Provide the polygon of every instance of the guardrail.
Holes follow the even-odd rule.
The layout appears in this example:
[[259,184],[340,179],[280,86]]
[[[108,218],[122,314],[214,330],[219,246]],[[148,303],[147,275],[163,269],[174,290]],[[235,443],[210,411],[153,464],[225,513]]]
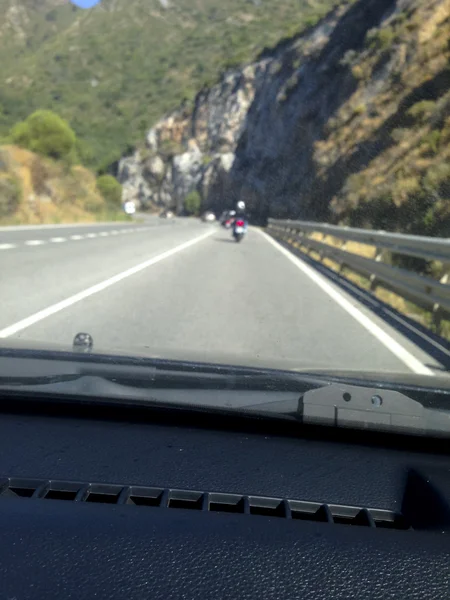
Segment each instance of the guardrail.
[[[449,283],[450,261],[450,239],[399,234],[382,231],[373,231],[311,222],[269,219],[268,232],[288,243],[296,242],[303,249],[316,251],[321,259],[328,258],[338,263],[340,272],[345,267],[369,279],[372,292],[379,286],[389,290],[423,308],[432,312],[435,326],[440,332],[442,318],[450,318],[450,287]],[[428,276],[422,275],[406,269],[393,266],[386,261],[390,254],[409,256],[442,263],[442,277],[439,281]],[[368,258],[346,250],[347,242],[356,242],[376,247],[374,258]],[[340,248],[310,237],[313,234],[321,234],[322,238],[329,236],[341,241]]]

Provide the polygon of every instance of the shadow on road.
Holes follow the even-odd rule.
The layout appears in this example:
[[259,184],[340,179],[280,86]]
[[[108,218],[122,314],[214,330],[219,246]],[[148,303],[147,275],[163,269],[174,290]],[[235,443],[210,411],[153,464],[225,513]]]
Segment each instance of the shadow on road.
[[227,243],[231,243],[236,244],[235,240],[233,239],[218,238],[214,238],[214,241]]
[[[394,329],[400,333],[442,365],[442,371],[450,371],[450,343],[414,320],[402,314],[367,291],[359,287],[334,271],[277,238],[280,244],[326,277],[382,319]],[[441,369],[432,365],[427,365],[431,368]]]

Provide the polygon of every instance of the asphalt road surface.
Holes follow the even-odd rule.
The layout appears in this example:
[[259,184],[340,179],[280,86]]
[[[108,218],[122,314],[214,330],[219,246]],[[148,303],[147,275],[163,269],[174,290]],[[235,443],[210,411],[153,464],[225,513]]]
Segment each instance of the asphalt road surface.
[[214,224],[205,224],[189,219],[164,220],[153,218],[144,222],[65,226],[0,228],[0,337],[4,346],[11,339],[70,345],[75,334],[82,331],[93,335],[96,348],[133,351],[186,356],[190,352],[211,362],[221,355],[233,357],[241,364],[254,359],[287,361],[301,368],[359,369],[405,372],[432,373],[437,362],[336,286],[257,229],[251,229],[242,243],[236,244],[227,231]]

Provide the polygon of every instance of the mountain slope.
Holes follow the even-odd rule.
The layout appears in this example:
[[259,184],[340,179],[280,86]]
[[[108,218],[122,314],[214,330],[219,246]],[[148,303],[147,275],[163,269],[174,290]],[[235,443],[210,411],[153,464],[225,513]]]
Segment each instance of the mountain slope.
[[41,223],[84,222],[124,218],[119,206],[111,208],[101,195],[96,185],[96,178],[89,170],[80,166],[75,166],[69,169],[63,164],[14,146],[0,146],[0,223],[5,224],[36,224]]
[[141,135],[151,122],[185,99],[192,100],[199,88],[214,81],[222,70],[252,59],[264,46],[274,44],[281,38],[311,23],[326,12],[337,0],[229,0],[225,3],[219,0],[104,0],[92,10],[82,11],[60,0],[0,0],[0,6],[8,17],[0,28],[0,131],[4,135],[10,126],[37,108],[50,108],[69,120],[79,136],[89,144],[91,152],[86,151],[87,159],[94,166],[112,161]]
[[146,148],[121,162],[120,175],[127,195],[148,203],[182,207],[185,195],[195,187],[201,192],[204,206],[218,210],[232,205],[238,198],[245,200],[254,216],[263,220],[268,216],[323,220],[432,235],[450,236],[450,44],[450,0],[359,0],[354,3],[343,3],[304,35],[280,45],[253,64],[229,73],[218,85],[197,95],[193,109],[183,106],[156,124],[147,135]]

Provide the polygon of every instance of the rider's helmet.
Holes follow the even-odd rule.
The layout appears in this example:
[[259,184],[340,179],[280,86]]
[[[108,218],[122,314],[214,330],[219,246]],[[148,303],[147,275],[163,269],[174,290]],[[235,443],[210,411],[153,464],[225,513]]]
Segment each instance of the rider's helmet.
[[237,204],[237,210],[241,212],[245,211],[245,203],[242,201],[238,201]]

